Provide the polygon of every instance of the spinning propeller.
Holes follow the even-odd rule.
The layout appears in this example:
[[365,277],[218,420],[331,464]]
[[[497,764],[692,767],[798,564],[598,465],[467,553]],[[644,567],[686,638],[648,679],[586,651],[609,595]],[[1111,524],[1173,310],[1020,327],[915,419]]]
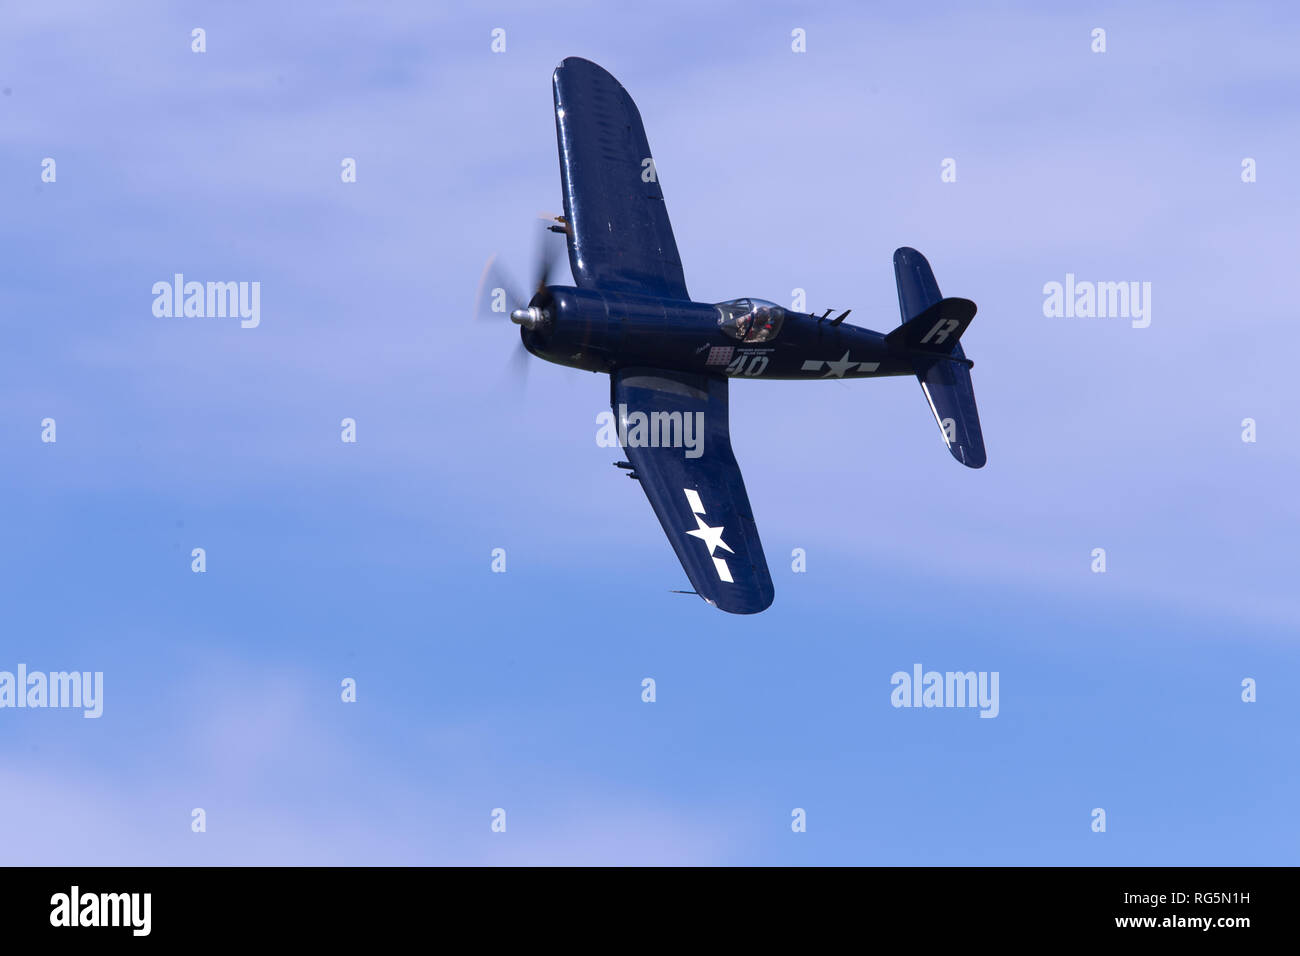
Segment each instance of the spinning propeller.
[[[557,252],[555,243],[547,241],[548,237],[543,233],[539,241],[534,272],[536,277],[525,295],[493,253],[489,259],[482,274],[476,295],[474,314],[475,320],[508,316],[516,324],[530,330],[544,329],[551,319],[545,290],[554,269]],[[521,339],[514,352],[510,364],[510,372],[514,378],[525,378],[529,367],[529,354]],[[564,233],[568,228],[562,216],[542,216],[549,224],[548,231]]]
[[[508,315],[513,322],[531,330],[544,327],[551,317],[544,302],[532,303],[544,294],[554,268],[556,256],[556,246],[543,235],[539,242],[535,273],[536,281],[531,285],[529,295],[525,297],[494,255],[487,261],[476,296],[475,317]],[[543,216],[544,220],[552,222],[547,227],[549,231],[564,233],[568,230],[563,216]]]

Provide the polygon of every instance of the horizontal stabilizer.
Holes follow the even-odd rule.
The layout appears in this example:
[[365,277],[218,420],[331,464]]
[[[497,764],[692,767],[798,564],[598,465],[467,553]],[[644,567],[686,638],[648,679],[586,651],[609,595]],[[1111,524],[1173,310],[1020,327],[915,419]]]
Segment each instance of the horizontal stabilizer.
[[[985,465],[987,457],[969,369],[952,361],[937,359],[927,363],[923,360],[917,364],[917,376],[941,431],[943,439],[953,457],[967,467],[980,468]],[[959,344],[956,352],[962,353]]]
[[929,263],[921,253],[909,246],[895,251],[894,261],[902,324],[885,337],[888,344],[906,353],[912,364],[945,443],[954,458],[967,467],[982,468],[987,459],[970,371],[970,363],[959,340],[976,314],[975,302],[961,298],[943,298]]
[[895,251],[893,259],[902,321],[906,323],[940,301],[942,297],[931,267],[925,257],[918,250],[908,247],[901,247]]

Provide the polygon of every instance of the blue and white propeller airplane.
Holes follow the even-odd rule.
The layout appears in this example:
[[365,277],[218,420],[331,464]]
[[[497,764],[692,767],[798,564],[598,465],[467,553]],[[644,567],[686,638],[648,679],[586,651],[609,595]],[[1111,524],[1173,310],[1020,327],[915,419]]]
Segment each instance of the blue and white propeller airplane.
[[[763,612],[773,601],[774,589],[741,473],[730,444],[728,422],[729,378],[814,380],[916,375],[952,457],[970,469],[984,466],[986,455],[967,358],[959,341],[977,311],[970,299],[942,297],[928,261],[913,248],[898,248],[893,257],[902,323],[886,335],[844,322],[849,313],[802,314],[755,297],[703,304],[691,300],[641,116],[631,97],[611,74],[588,60],[570,57],[553,72],[553,86],[564,211],[549,228],[565,234],[574,286],[549,285],[545,260],[531,300],[507,303],[528,353],[553,363],[611,375],[611,401],[628,461],[615,463],[638,479],[696,593],[716,608],[739,614]],[[479,293],[493,278],[490,263]]]

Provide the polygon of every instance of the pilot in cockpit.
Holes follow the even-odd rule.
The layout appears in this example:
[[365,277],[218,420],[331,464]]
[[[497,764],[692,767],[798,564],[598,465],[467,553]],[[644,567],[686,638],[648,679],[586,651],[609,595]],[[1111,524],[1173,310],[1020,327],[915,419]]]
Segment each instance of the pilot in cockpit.
[[745,343],[760,343],[769,341],[779,333],[784,317],[784,310],[772,303],[759,300],[739,299],[721,303],[716,306],[720,312],[719,325],[726,334]]
[[745,338],[760,342],[768,340],[775,331],[776,319],[772,308],[761,304],[757,304],[749,316],[750,323]]
[[754,315],[752,310],[739,315],[735,320],[735,336],[742,341],[746,341],[749,337]]

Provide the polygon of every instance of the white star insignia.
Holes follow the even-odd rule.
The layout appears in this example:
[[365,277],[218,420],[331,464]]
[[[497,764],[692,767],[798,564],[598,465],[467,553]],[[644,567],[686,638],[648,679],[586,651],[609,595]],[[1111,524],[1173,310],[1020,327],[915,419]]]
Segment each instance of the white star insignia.
[[710,557],[718,547],[730,553],[735,553],[722,539],[724,526],[710,527],[700,515],[696,514],[698,529],[686,532],[689,535],[698,537],[709,547]]
[[829,370],[823,377],[832,377],[843,378],[844,374],[855,367],[860,363],[848,361],[849,357],[849,351],[846,351],[840,360],[836,361],[826,361],[825,364]]
[[875,371],[879,367],[879,363],[871,362],[853,362],[849,360],[849,354],[847,350],[839,360],[805,360],[802,365],[803,372],[818,372],[825,368],[829,370],[821,377],[826,378],[843,378],[846,373],[855,370],[864,373]]

